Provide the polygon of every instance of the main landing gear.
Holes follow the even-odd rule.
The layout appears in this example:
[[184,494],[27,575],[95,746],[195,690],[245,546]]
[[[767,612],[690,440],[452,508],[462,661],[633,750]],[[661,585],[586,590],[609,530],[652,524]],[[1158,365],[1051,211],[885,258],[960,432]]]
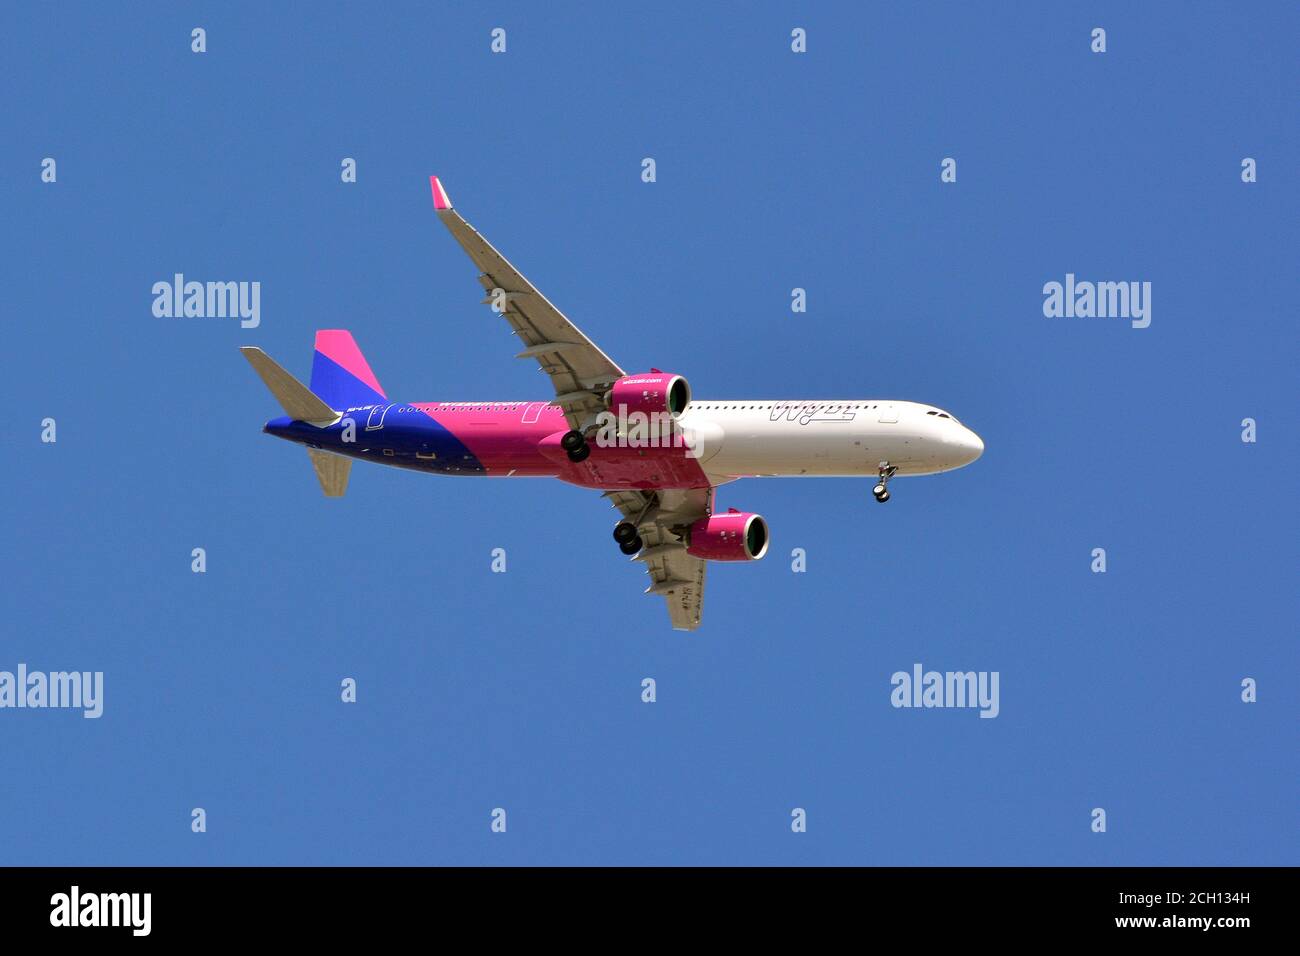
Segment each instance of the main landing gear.
[[873,489],[873,495],[877,501],[883,503],[888,501],[891,496],[887,488],[887,483],[890,478],[893,477],[897,470],[896,466],[891,466],[886,462],[882,462],[879,467],[879,479],[877,484]]
[[582,432],[572,429],[561,438],[560,444],[571,462],[579,463],[587,459],[590,454],[590,448]]
[[643,542],[640,537],[636,526],[630,522],[623,521],[616,526],[613,532],[613,536],[623,554],[630,556],[639,552],[643,546]]

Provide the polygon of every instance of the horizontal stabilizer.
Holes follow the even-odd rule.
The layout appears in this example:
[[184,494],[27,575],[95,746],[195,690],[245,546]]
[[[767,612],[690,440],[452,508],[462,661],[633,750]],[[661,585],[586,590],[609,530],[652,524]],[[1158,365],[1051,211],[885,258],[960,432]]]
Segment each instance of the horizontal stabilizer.
[[287,415],[293,419],[314,424],[330,424],[339,418],[338,414],[258,347],[241,347],[241,352],[279,402]]
[[307,448],[313,467],[326,497],[342,497],[346,491],[350,475],[352,459],[311,448]]

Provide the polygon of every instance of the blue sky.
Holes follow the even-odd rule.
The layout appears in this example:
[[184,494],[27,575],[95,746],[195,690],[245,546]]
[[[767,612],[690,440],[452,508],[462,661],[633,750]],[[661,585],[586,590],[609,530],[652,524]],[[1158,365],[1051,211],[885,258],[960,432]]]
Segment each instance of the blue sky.
[[[822,4],[691,5],[341,5],[28,5],[8,13],[0,154],[6,294],[2,668],[103,670],[105,714],[0,709],[0,864],[1297,864],[1296,811],[1296,81],[1294,4]],[[481,299],[473,267],[431,213],[427,176],[438,172],[463,214],[622,366],[680,371],[701,398],[889,397],[947,407],[986,440],[985,457],[960,473],[897,482],[884,508],[861,480],[754,480],[724,487],[719,502],[767,516],[774,544],[762,563],[712,568],[702,631],[678,634],[608,537],[613,515],[594,493],[553,482],[438,478],[358,465],[346,499],[325,501],[302,452],[259,433],[278,410],[236,349],[256,344],[306,379],[315,328],[350,327],[390,396],[413,400],[544,399],[548,387]],[[154,318],[150,287],[173,276],[262,282],[261,324]],[[999,671],[1002,712],[893,709],[889,676],[920,661],[927,669]],[[1152,323],[1043,317],[1043,283],[1078,278],[1152,282]],[[358,703],[339,702],[341,678],[358,680]],[[358,160],[358,183],[340,183],[342,157]],[[807,289],[808,313],[790,313],[791,288]],[[190,832],[192,807],[208,811],[208,833]],[[790,52],[792,28],[808,30],[808,53]],[[940,183],[942,158],[957,159],[957,183]],[[1241,182],[1242,157],[1257,159],[1258,183]],[[507,30],[507,53],[489,52],[492,28]],[[1090,832],[1092,807],[1106,808],[1107,833]],[[658,702],[641,703],[642,678],[657,679]],[[507,809],[507,833],[489,832],[494,807]],[[207,53],[190,52],[193,27],[207,29]],[[57,444],[40,442],[43,418],[57,419]],[[1089,52],[1095,26],[1107,29],[1107,53]],[[208,572],[190,572],[193,547],[206,548]],[[1244,677],[1258,681],[1258,703],[1239,700]],[[791,549],[806,549],[808,572],[791,573]],[[45,156],[57,159],[57,183],[39,181]],[[807,810],[808,832],[791,833],[793,807]],[[1095,547],[1107,549],[1107,573],[1089,572]],[[1245,416],[1258,420],[1258,442],[1240,441]],[[496,547],[508,550],[507,574],[488,568]],[[645,156],[657,160],[657,183],[640,181]]]

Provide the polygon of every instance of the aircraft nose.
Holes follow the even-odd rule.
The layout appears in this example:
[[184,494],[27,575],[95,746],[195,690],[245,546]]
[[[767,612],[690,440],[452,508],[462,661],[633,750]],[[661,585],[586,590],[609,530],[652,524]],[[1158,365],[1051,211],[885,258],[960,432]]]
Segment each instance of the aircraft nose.
[[981,438],[971,430],[966,428],[963,435],[962,446],[968,456],[967,463],[972,462],[979,458],[984,451],[985,446]]

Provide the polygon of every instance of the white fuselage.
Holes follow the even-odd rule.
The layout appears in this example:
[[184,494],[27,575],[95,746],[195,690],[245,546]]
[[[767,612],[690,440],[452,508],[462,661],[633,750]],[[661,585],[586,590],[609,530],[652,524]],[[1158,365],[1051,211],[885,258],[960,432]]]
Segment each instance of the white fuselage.
[[940,408],[912,402],[879,400],[742,401],[712,401],[705,399],[691,402],[679,420],[707,474],[719,478],[774,476],[876,476],[884,463],[897,469],[897,475],[921,475],[948,471],[970,463],[981,455],[985,446],[979,436]]

